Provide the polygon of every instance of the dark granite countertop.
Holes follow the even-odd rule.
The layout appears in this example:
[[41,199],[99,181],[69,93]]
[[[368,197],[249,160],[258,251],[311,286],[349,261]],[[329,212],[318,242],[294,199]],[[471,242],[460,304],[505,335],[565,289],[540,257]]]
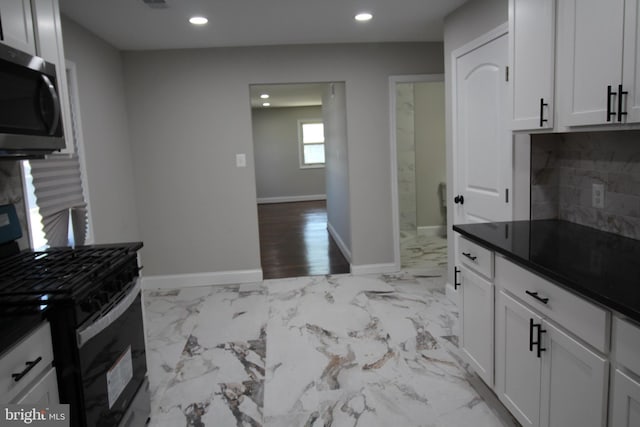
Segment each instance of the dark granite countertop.
[[515,263],[577,294],[588,298],[635,320],[640,323],[640,241],[561,220],[536,220],[456,225],[452,229],[472,241],[473,241],[504,256]]
[[7,316],[0,316],[0,358],[15,344],[30,332],[40,325],[43,321],[43,316],[39,314],[35,314],[31,315]]

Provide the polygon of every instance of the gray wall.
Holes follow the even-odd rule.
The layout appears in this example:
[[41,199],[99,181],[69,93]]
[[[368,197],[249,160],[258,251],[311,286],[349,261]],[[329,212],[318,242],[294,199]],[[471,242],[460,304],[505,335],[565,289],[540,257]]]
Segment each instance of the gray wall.
[[139,240],[140,236],[138,232],[136,202],[133,183],[133,166],[129,138],[121,53],[71,20],[63,16],[62,23],[66,58],[75,63],[77,68],[78,90],[83,132],[91,220],[95,244]]
[[415,123],[416,168],[417,216],[417,226],[442,226],[445,222],[446,211],[442,206],[439,189],[439,184],[446,181],[446,159],[444,82],[423,82],[414,84],[414,101],[416,118]]
[[253,108],[252,113],[252,124],[257,196],[259,200],[265,198],[320,195],[325,195],[325,168],[300,168],[299,158],[298,125],[298,119],[322,119],[322,106],[311,106],[309,107],[275,108]]
[[[256,193],[249,98],[249,84],[269,83],[345,81],[346,97],[351,245],[354,265],[393,263],[393,250],[389,152],[388,76],[419,73],[434,74],[443,72],[442,43],[389,43],[180,50],[124,53],[125,78],[135,171],[135,179],[141,230],[146,246],[145,258],[147,274],[171,274],[260,269],[256,204]],[[247,153],[248,168],[235,168],[235,153]]]
[[[638,142],[640,131],[606,132],[532,135],[531,140],[531,219],[557,218],[636,239],[640,238],[640,149]],[[604,208],[592,208],[592,185],[595,183],[603,184],[605,192]]]
[[347,134],[348,130],[346,111],[346,92],[344,83],[332,83],[325,90],[323,94],[323,118],[325,125],[326,186],[327,190],[327,219],[329,231],[337,242],[343,254],[348,261],[352,261],[351,245],[352,240],[349,180],[349,158]]
[[[452,52],[504,23],[508,21],[508,0],[475,0],[466,3],[445,18],[444,41],[445,83],[447,150],[446,148],[447,166],[447,183],[453,183],[452,133],[452,106],[451,97],[452,89],[451,80],[452,76],[451,63],[451,56]],[[452,242],[455,233],[448,233],[449,242],[448,249],[448,257],[452,261],[448,263],[448,282],[453,284],[454,252],[455,248]],[[453,209],[447,209],[447,223],[449,228],[453,223]],[[448,204],[452,205],[454,187],[448,184]]]

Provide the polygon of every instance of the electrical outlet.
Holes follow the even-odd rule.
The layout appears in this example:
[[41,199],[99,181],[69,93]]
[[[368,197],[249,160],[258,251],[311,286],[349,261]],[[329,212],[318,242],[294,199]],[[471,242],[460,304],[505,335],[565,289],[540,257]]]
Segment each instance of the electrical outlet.
[[246,166],[246,155],[242,153],[240,154],[236,154],[236,167],[241,168],[247,167]]
[[605,198],[604,189],[604,185],[595,183],[592,186],[592,207],[600,209],[604,208],[604,196]]

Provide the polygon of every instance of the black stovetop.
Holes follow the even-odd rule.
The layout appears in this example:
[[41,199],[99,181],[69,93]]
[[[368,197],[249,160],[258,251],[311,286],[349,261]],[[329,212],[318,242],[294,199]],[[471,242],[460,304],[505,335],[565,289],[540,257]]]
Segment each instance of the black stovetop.
[[32,305],[49,305],[62,300],[80,300],[93,290],[97,283],[101,283],[131,259],[137,257],[136,252],[142,247],[142,243],[126,243],[122,244],[53,248],[42,251],[26,250],[0,260],[0,307],[6,307]]

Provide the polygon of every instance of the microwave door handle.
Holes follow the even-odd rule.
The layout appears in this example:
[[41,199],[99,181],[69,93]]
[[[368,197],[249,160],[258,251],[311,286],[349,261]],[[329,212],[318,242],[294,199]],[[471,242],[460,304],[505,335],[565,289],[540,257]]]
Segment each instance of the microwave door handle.
[[50,95],[53,102],[53,109],[54,107],[53,115],[53,119],[49,128],[49,135],[53,135],[58,125],[60,117],[60,104],[58,95],[54,86],[51,82],[47,75],[42,74],[41,76],[42,80]]

